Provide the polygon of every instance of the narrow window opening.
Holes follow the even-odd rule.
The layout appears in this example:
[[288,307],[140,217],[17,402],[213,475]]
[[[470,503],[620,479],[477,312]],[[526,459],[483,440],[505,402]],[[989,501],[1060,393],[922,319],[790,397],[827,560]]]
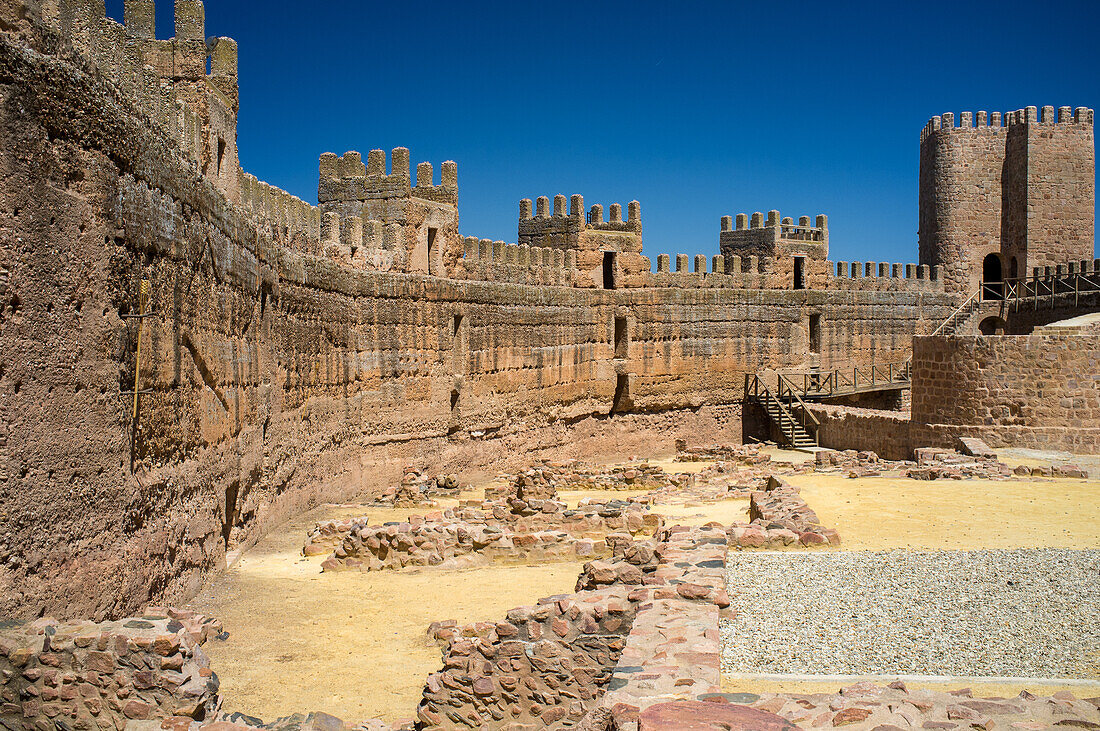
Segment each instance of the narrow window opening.
[[629,389],[629,377],[625,374],[618,374],[616,380],[616,387],[611,412],[621,412],[626,411],[630,408],[631,404]]
[[628,345],[629,344],[627,327],[627,321],[625,317],[616,317],[614,323],[614,344],[615,358],[628,358]]
[[455,314],[453,318],[452,329],[452,336],[457,337],[459,333],[462,324],[463,318],[463,314]]
[[452,390],[450,397],[450,407],[452,414],[457,410],[458,405],[460,397],[460,394],[458,390]]
[[615,289],[615,273],[616,253],[605,250],[603,260],[603,289]]
[[820,353],[822,340],[821,333],[821,314],[811,314],[809,318],[809,348],[811,353]]
[[797,290],[806,288],[805,265],[805,257],[799,256],[795,256],[794,261],[793,288]]
[[224,545],[228,548],[229,546],[232,529],[236,521],[237,513],[237,501],[239,486],[238,481],[233,481],[225,489],[225,515],[222,533]]
[[436,269],[435,265],[435,243],[437,232],[437,228],[428,228],[427,239],[427,248],[428,270],[429,273],[433,273],[433,269]]
[[226,142],[219,137],[218,139],[217,160],[217,170],[219,177],[221,174],[226,148]]

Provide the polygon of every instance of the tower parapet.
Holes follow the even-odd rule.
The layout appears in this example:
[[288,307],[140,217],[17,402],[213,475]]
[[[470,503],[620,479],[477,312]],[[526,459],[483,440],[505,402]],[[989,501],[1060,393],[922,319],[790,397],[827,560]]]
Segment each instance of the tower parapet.
[[828,255],[828,220],[826,215],[818,215],[812,224],[809,216],[801,216],[796,224],[791,217],[781,218],[779,210],[770,210],[766,217],[760,212],[722,217],[718,248],[726,261],[754,256],[763,261],[770,276],[768,284],[770,288],[816,289],[824,286],[826,273],[825,265]]
[[[332,257],[358,266],[443,275],[453,271],[463,254],[463,240],[458,234],[458,203],[457,164],[450,160],[441,164],[440,184],[435,185],[433,164],[424,161],[417,165],[415,185],[411,175],[409,149],[400,146],[391,150],[389,173],[385,151],[378,149],[370,150],[365,163],[360,152],[350,151],[341,156],[331,153],[322,154],[319,161],[318,201],[322,216],[335,213],[342,234],[324,246]],[[392,230],[396,236],[378,237],[374,232]]]
[[[196,163],[201,173],[235,203],[238,199],[239,168],[236,144],[236,117],[238,105],[236,70],[236,44],[229,39],[213,39],[208,43],[205,36],[204,9],[201,0],[176,0],[176,36],[162,41],[155,37],[155,2],[151,0],[124,0],[124,25],[106,16],[103,0],[56,0],[41,6],[42,19],[67,38],[76,52],[91,61],[104,79],[118,90],[121,102],[135,105]],[[212,66],[208,75],[207,62]]]
[[973,291],[982,280],[1023,276],[1031,267],[1091,257],[1095,241],[1095,176],[1094,111],[1085,107],[1032,106],[1008,112],[947,113],[932,117],[921,131],[919,214],[920,263],[941,266],[947,291]]
[[537,197],[533,207],[530,199],[521,200],[519,209],[518,240],[521,245],[577,252],[577,269],[581,271],[580,286],[602,287],[637,286],[649,269],[649,262],[642,254],[642,230],[640,202],[631,200],[624,219],[622,204],[609,204],[605,219],[604,207],[597,203],[586,211],[583,195],[574,194],[567,199],[565,195],[559,194],[554,197],[552,209],[550,197]]

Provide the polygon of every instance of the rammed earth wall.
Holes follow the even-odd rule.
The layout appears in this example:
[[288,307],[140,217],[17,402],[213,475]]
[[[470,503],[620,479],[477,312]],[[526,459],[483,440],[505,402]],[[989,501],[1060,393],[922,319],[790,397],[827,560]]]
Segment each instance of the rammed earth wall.
[[[653,288],[614,291],[462,281],[433,276],[357,270],[306,252],[287,213],[246,211],[228,198],[242,194],[204,148],[195,153],[118,89],[39,18],[37,5],[20,2],[0,8],[0,307],[0,614],[121,617],[148,601],[185,598],[238,547],[302,507],[370,491],[412,459],[434,468],[510,459],[532,448],[579,443],[566,434],[573,420],[609,413],[618,392],[620,409],[648,414],[621,417],[666,439],[710,428],[727,440],[739,437],[744,374],[769,366],[903,360],[913,333],[930,330],[954,308],[943,293]],[[130,427],[138,327],[142,329],[139,413]],[[822,353],[811,357],[807,327],[810,313],[822,313]],[[149,318],[135,319],[142,279],[150,281]],[[625,319],[624,342],[615,343],[616,318]],[[287,198],[307,219],[312,208]],[[675,411],[673,425],[652,415]],[[606,421],[603,430],[632,443]]]

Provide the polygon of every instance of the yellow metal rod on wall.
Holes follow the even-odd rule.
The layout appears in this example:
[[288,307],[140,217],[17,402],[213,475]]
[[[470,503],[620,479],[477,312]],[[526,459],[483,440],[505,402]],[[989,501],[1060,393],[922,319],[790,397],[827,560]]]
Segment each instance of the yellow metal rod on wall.
[[141,348],[144,318],[150,297],[150,283],[149,279],[143,279],[140,284],[138,314],[138,329],[135,359],[134,391],[133,398],[132,422],[136,431],[138,411]]

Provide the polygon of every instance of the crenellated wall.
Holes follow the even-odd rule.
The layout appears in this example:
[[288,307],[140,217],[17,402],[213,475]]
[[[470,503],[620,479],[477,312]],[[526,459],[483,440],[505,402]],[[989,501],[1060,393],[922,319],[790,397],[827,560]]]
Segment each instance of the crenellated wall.
[[[594,443],[631,444],[621,424],[639,425],[645,444],[706,431],[737,439],[745,374],[765,368],[900,361],[909,355],[911,334],[930,331],[955,308],[955,297],[917,287],[894,291],[765,289],[758,261],[721,261],[720,272],[651,272],[637,252],[646,286],[600,289],[561,247],[514,247],[463,240],[441,223],[441,275],[417,272],[409,262],[431,217],[413,210],[450,212],[458,179],[451,165],[438,186],[423,165],[413,187],[396,152],[397,170],[386,175],[384,154],[323,158],[322,204],[316,208],[234,169],[232,185],[217,165],[217,136],[208,123],[171,126],[191,113],[187,105],[164,106],[153,85],[124,87],[94,57],[130,59],[86,41],[91,29],[112,29],[123,46],[132,41],[92,3],[65,0],[60,20],[28,2],[0,8],[0,305],[0,614],[118,617],[154,600],[186,598],[235,551],[257,539],[269,526],[306,507],[379,490],[407,462],[433,468],[497,465],[552,446],[575,450],[582,426]],[[584,224],[586,235],[640,236],[640,211],[634,205],[623,222]],[[180,3],[183,50],[198,42],[198,3]],[[149,38],[148,2],[126,5],[134,39]],[[223,89],[227,73],[213,72],[195,86]],[[149,281],[148,317],[137,319],[142,280]],[[148,109],[186,110],[156,122]]]
[[364,165],[359,152],[347,152],[342,156],[326,153],[320,157],[318,198],[321,215],[321,247],[326,256],[341,263],[359,268],[446,276],[454,273],[462,254],[463,241],[458,232],[457,164],[451,161],[442,163],[440,186],[434,184],[434,168],[428,161],[417,164],[415,186],[410,177],[409,149],[396,147],[391,154],[391,171],[386,173],[386,156],[383,150],[371,150]]

